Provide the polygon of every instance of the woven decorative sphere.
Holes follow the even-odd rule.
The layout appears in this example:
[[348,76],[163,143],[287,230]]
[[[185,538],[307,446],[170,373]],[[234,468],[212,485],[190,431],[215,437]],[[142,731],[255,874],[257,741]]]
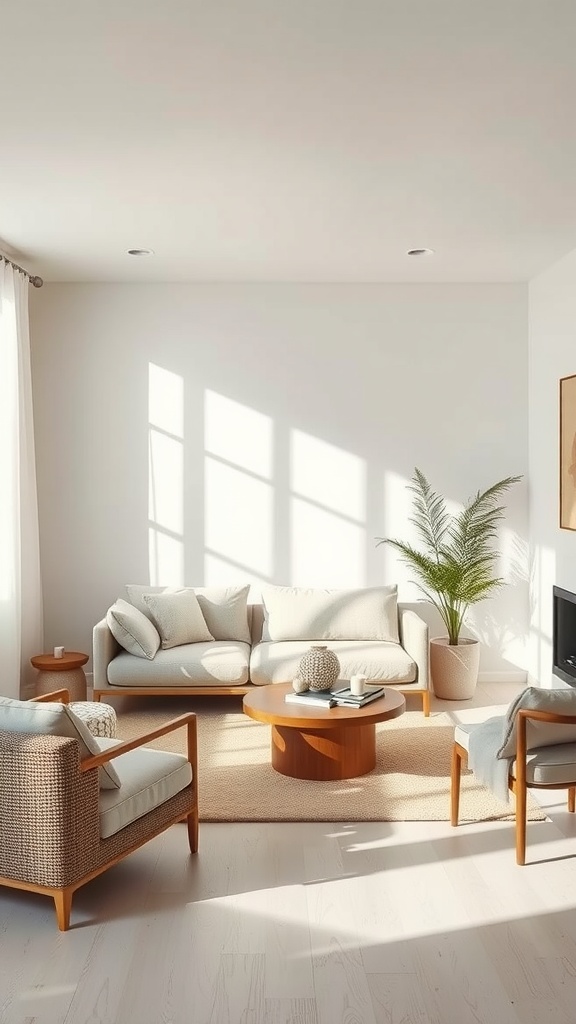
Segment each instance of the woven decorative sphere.
[[336,654],[325,646],[312,646],[301,658],[298,668],[298,677],[312,690],[329,690],[339,677],[340,669],[340,664]]

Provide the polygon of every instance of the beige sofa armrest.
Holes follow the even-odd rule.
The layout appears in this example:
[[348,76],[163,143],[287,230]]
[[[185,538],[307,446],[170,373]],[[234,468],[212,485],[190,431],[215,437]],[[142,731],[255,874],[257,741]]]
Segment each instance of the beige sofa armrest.
[[111,632],[104,618],[93,627],[93,687],[96,690],[108,687],[107,667],[121,649],[118,643]]
[[415,612],[411,609],[399,607],[398,611],[400,644],[417,665],[418,673],[418,687],[424,689],[429,689],[430,684],[429,661],[429,628],[427,623]]

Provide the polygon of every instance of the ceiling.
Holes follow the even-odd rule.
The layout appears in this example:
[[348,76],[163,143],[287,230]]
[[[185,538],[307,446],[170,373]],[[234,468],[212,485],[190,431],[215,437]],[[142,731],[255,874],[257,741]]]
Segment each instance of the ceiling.
[[[0,15],[0,247],[47,280],[116,281],[487,282],[525,281],[576,246],[576,2],[570,0],[79,0],[2,0]],[[152,248],[156,255],[139,259],[126,254],[130,247]],[[430,246],[434,256],[407,257],[407,249]]]

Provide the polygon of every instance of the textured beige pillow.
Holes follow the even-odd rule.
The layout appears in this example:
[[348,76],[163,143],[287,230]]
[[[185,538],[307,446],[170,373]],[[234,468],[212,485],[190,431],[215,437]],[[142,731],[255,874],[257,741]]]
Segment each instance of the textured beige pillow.
[[109,609],[106,616],[108,626],[114,637],[123,648],[135,656],[152,660],[155,656],[160,646],[160,636],[153,622],[135,606],[120,598]]
[[[20,734],[54,735],[78,739],[81,759],[101,753],[101,749],[83,721],[74,714],[68,705],[54,702],[38,703],[31,701],[22,701],[0,696],[0,729]],[[101,789],[118,789],[121,785],[120,779],[111,762],[99,767],[99,783]]]
[[214,639],[250,643],[251,639],[248,621],[247,602],[250,585],[238,587],[225,587],[195,588],[195,592],[206,623]]
[[396,585],[350,590],[327,590],[266,585],[262,589],[262,601],[266,612],[262,639],[274,641],[320,640],[365,640],[399,642]]
[[189,643],[208,642],[214,639],[207,626],[193,588],[188,588],[179,591],[143,595],[143,600],[148,608],[153,621],[160,635],[162,648],[167,649]]
[[144,600],[145,595],[167,594],[186,589],[194,590],[207,626],[214,639],[235,641],[250,643],[251,639],[248,620],[247,603],[250,585],[222,587],[179,588],[173,587],[153,587],[149,585],[129,584],[125,587],[129,602],[151,619],[151,612]]

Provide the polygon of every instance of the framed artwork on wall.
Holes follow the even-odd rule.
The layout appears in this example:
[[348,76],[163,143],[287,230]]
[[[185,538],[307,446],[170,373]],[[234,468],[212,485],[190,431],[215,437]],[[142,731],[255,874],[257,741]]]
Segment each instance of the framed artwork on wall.
[[560,422],[560,529],[576,530],[576,374],[560,379],[559,406]]

